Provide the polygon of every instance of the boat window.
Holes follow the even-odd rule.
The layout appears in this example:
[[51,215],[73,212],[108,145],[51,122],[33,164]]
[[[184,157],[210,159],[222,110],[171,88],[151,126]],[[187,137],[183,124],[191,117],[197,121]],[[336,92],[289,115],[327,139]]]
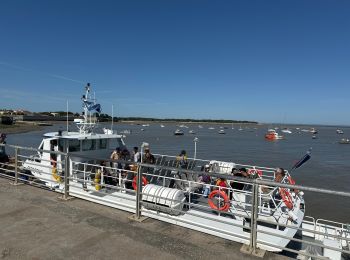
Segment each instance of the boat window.
[[102,149],[106,149],[107,147],[107,139],[100,139],[99,142],[99,148]]
[[73,152],[80,151],[80,141],[78,140],[76,140],[72,139],[74,140],[69,140],[69,152]]
[[118,148],[123,149],[125,146],[125,144],[121,138],[116,138],[118,139],[110,139],[109,146],[109,147],[114,149],[116,147],[120,147]]
[[63,139],[59,139],[58,142],[58,151],[62,151],[60,152],[64,151],[64,140]]
[[96,140],[92,139],[85,139],[87,140],[83,140],[82,143],[82,150],[84,151],[95,150],[96,148]]

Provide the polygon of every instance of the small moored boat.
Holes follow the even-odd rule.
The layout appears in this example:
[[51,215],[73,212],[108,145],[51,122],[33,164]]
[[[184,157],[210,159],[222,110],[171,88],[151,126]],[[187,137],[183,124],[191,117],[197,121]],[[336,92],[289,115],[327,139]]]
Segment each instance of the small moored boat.
[[281,132],[289,134],[292,134],[292,131],[290,130],[291,129],[285,128],[281,130]]
[[315,128],[311,128],[310,131],[310,133],[315,134],[319,133],[318,132]]
[[341,129],[337,129],[336,132],[338,134],[344,134],[344,133]]
[[184,135],[184,132],[182,130],[178,129],[176,129],[174,133],[174,135]]
[[339,142],[339,144],[350,144],[350,139],[346,138],[342,138]]
[[278,134],[274,129],[269,129],[267,134],[265,134],[265,139],[270,140],[275,140],[284,139],[284,137],[283,136]]

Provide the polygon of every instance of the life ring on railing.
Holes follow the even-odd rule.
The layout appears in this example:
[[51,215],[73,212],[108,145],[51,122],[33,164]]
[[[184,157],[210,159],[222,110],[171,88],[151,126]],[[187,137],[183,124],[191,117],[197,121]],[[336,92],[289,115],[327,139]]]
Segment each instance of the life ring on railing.
[[[133,189],[136,190],[137,190],[137,177],[136,175],[133,179],[132,184]],[[148,183],[147,179],[143,176],[142,177],[142,185],[144,186],[148,184]]]
[[255,174],[260,178],[262,178],[263,173],[262,170],[260,170],[252,168],[253,169],[248,169],[248,174],[251,175],[255,175]]
[[[211,192],[208,197],[208,203],[211,208],[216,210],[223,211],[228,211],[228,210],[230,207],[230,203],[229,199],[227,195],[224,191],[220,190],[215,190]],[[222,202],[223,204],[222,206],[217,206],[217,203],[214,202],[214,197],[221,197],[219,200],[220,205],[221,205]]]
[[292,197],[290,193],[287,189],[283,188],[279,188],[279,193],[281,196],[282,200],[287,207],[289,209],[293,209],[293,201]]

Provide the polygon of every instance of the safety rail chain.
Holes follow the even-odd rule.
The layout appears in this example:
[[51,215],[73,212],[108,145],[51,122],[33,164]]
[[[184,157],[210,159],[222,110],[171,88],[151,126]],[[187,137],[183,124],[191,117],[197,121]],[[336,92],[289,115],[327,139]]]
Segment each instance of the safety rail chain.
[[[221,233],[225,235],[234,236],[241,239],[249,244],[249,252],[256,253],[258,249],[262,245],[274,247],[288,252],[313,258],[314,259],[328,259],[328,258],[305,251],[297,250],[269,243],[258,238],[258,234],[265,234],[301,243],[307,246],[314,246],[339,252],[346,256],[350,257],[350,235],[349,224],[345,224],[324,220],[318,220],[315,222],[313,218],[305,216],[311,221],[305,220],[305,223],[310,224],[311,228],[298,227],[288,224],[278,223],[279,227],[295,229],[300,232],[304,232],[325,238],[340,241],[340,245],[347,245],[347,248],[343,246],[341,248],[304,240],[294,237],[285,236],[274,232],[258,229],[258,222],[273,225],[277,223],[259,218],[259,195],[259,187],[262,186],[286,188],[292,190],[299,190],[340,196],[345,197],[350,197],[350,192],[344,192],[305,186],[271,182],[258,179],[250,179],[238,177],[231,175],[214,172],[210,172],[210,176],[214,178],[224,178],[229,181],[234,181],[248,183],[252,186],[251,192],[252,202],[251,213],[247,215],[238,213],[226,212],[206,207],[202,205],[193,204],[190,199],[192,195],[202,196],[202,194],[192,191],[188,191],[189,199],[183,204],[188,208],[199,208],[220,214],[233,217],[243,217],[251,222],[249,226],[241,225],[217,218],[214,216],[204,216],[195,212],[188,212],[183,208],[179,210],[174,208],[170,210],[179,213],[185,213],[194,217],[198,217],[219,223],[228,224],[249,230],[249,235],[242,235],[214,227],[192,222],[167,214],[167,218],[175,220],[184,224],[198,225],[198,227]],[[86,175],[94,174],[94,170],[101,167],[121,173],[121,170],[114,167],[101,166],[96,164],[76,162],[71,159],[71,154],[55,151],[51,151],[10,145],[0,144],[0,146],[6,146],[14,149],[14,163],[0,163],[0,176],[12,179],[15,185],[25,183],[40,187],[46,187],[45,183],[40,181],[30,180],[31,174],[24,172],[20,169],[21,159],[36,160],[36,156],[28,156],[20,155],[21,150],[43,153],[52,153],[64,156],[60,173],[62,175],[60,180],[64,188],[56,191],[63,193],[63,198],[67,199],[75,194],[70,192],[70,187],[75,187],[80,183],[95,185],[94,181],[85,179]],[[135,217],[139,219],[144,215],[150,216],[159,214],[147,208],[151,203],[142,200],[143,195],[150,197],[162,199],[162,197],[156,195],[144,194],[142,191],[142,177],[153,174],[147,172],[143,172],[143,169],[159,169],[183,173],[200,175],[204,172],[195,170],[141,163],[137,163],[137,171],[129,171],[136,175],[136,190],[126,188],[121,186],[111,185],[103,183],[103,171],[100,185],[104,188],[117,191],[121,194],[126,193],[130,194],[136,198],[126,198],[117,194],[112,194],[112,197],[125,199],[136,202],[133,207],[123,204],[124,210],[128,207],[130,211],[135,212]],[[84,168],[83,172],[84,177],[83,179],[70,175],[70,166],[83,164]],[[114,161],[103,158],[95,158],[83,156],[79,156],[79,158],[95,161],[101,161],[125,164],[130,164],[131,162],[122,160]],[[52,181],[50,174],[44,171],[40,173],[48,175],[39,179],[46,181]],[[125,183],[131,180],[123,179],[120,174],[118,177],[113,177]],[[185,180],[172,177],[161,176],[161,178],[167,178],[184,182]],[[170,209],[166,206],[159,204],[157,206],[159,210],[166,209]],[[342,227],[336,228],[329,224],[337,224]],[[186,181],[190,184],[199,184],[195,181]],[[215,185],[209,185],[219,189],[223,189]],[[324,223],[318,223],[321,221],[329,223],[328,225]],[[229,190],[233,192],[232,188],[225,188]],[[167,197],[168,202],[173,200]],[[329,228],[332,232],[328,233]],[[74,172],[79,173],[77,169]],[[95,192],[104,192],[100,190]],[[89,165],[90,171],[87,170]],[[273,168],[265,168],[269,170]]]

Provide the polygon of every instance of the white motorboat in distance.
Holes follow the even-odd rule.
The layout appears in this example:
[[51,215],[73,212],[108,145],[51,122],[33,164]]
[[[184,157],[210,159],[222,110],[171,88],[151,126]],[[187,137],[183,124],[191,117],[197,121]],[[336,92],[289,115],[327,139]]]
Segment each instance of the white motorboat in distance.
[[350,144],[350,139],[346,138],[342,138],[339,142],[339,144]]
[[184,131],[183,131],[180,129],[176,129],[174,133],[174,135],[181,136],[179,135],[184,135]]
[[289,134],[292,134],[292,131],[290,130],[291,129],[285,128],[281,130],[281,132]]

